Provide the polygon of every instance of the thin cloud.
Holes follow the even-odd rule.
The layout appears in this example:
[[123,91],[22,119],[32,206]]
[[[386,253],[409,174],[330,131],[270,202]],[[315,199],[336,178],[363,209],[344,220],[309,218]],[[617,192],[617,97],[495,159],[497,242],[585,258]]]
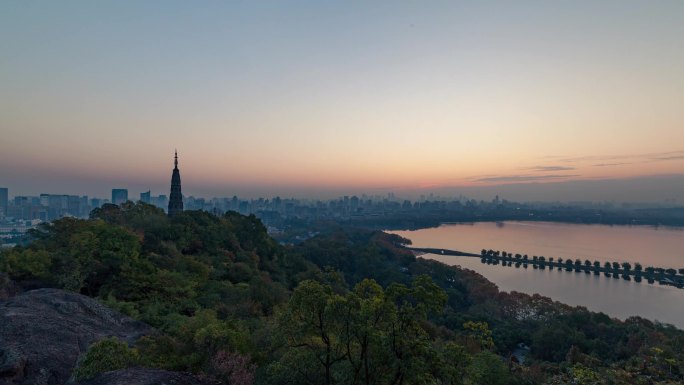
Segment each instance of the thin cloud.
[[[679,150],[677,151],[673,151],[654,153],[633,154],[619,155],[602,155],[558,158],[557,161],[564,163],[570,163],[597,162],[593,166],[601,167],[627,164],[646,163],[664,161],[671,161],[684,159],[684,150]],[[549,157],[541,157],[545,159]]]
[[559,160],[560,162],[569,163],[578,163],[586,161],[610,161],[624,159],[633,159],[642,157],[644,155],[615,155],[611,156],[588,156],[576,157],[564,158]]
[[550,175],[523,175],[501,176],[493,176],[481,177],[473,179],[473,181],[478,182],[493,182],[497,183],[518,182],[531,182],[547,180],[560,179],[566,179],[572,177],[577,177],[581,175],[568,175],[552,174]]
[[669,156],[665,156],[655,157],[652,159],[655,161],[663,161],[676,160],[680,160],[684,159],[684,155],[673,155]]
[[528,170],[539,172],[545,172],[564,171],[568,171],[575,170],[575,168],[574,167],[564,166],[534,166],[536,167],[528,168]]
[[595,164],[592,166],[599,167],[620,166],[621,165],[630,165],[634,163],[628,162],[617,162],[615,163],[603,163]]

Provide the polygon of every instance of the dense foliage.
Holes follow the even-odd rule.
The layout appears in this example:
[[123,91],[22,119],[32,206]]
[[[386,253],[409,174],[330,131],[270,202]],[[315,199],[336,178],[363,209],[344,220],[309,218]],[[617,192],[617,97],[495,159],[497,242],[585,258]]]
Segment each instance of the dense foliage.
[[143,364],[136,349],[132,349],[124,342],[113,337],[98,341],[91,346],[79,362],[74,372],[74,379],[79,380],[90,379],[99,373],[126,368]]
[[415,257],[400,245],[408,241],[386,233],[337,227],[295,246],[282,246],[270,238],[259,219],[230,212],[220,217],[193,210],[171,219],[152,205],[127,203],[120,207],[108,204],[92,213],[90,220],[61,219],[38,229],[29,245],[3,251],[0,255],[0,269],[26,288],[57,287],[98,298],[108,305],[156,327],[161,333],[141,338],[134,348],[112,339],[98,342],[85,354],[75,375],[83,379],[103,370],[133,365],[190,371],[230,384],[621,384],[682,383],[684,370],[684,332],[635,317],[621,323],[603,314],[559,304],[541,296],[499,292],[496,286],[474,272]]

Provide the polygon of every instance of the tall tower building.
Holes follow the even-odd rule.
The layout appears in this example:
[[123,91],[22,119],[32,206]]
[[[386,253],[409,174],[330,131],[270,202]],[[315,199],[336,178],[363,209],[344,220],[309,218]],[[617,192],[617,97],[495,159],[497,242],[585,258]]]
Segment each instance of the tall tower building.
[[112,198],[111,202],[114,204],[119,205],[128,201],[128,190],[126,189],[112,189]]
[[0,188],[0,217],[9,216],[8,211],[8,188]]
[[151,191],[147,190],[149,191],[140,193],[140,201],[149,204],[151,203]]
[[174,168],[172,174],[171,186],[169,202],[168,207],[168,215],[171,217],[181,213],[183,210],[183,199],[181,189],[181,182],[180,175],[178,167],[178,158],[176,150],[174,160]]

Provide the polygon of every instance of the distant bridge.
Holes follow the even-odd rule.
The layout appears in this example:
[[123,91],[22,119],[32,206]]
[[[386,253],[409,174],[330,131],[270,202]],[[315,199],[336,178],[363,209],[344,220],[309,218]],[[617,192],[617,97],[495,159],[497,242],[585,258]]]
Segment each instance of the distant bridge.
[[427,253],[440,255],[457,256],[477,257],[481,257],[481,255],[453,250],[446,249],[430,248],[423,248],[405,247],[408,249],[415,252],[422,253]]
[[568,258],[564,260],[560,259],[554,261],[553,258],[535,257],[529,259],[527,255],[522,256],[518,254],[514,255],[489,251],[485,255],[440,248],[427,248],[405,247],[417,254],[431,254],[448,256],[473,257],[480,258],[483,263],[497,265],[521,267],[526,268],[530,265],[535,269],[543,270],[548,267],[551,271],[555,268],[569,272],[583,272],[587,274],[601,275],[602,272],[607,279],[611,277],[617,279],[621,277],[625,280],[632,280],[632,276],[636,282],[641,282],[642,278],[653,284],[656,280],[660,284],[684,288],[684,269],[680,269],[680,274],[674,269],[669,269],[649,267],[644,270],[641,269],[641,264],[635,264],[635,270],[630,267],[616,268],[613,263],[608,267],[604,264],[600,265],[583,263],[578,259]]

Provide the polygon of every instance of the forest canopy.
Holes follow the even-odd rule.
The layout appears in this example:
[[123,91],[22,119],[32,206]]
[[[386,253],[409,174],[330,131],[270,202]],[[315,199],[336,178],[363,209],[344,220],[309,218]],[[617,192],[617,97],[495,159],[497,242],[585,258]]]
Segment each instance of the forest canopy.
[[75,373],[83,379],[105,370],[136,366],[188,371],[229,384],[595,384],[681,383],[684,379],[684,333],[673,327],[638,318],[619,321],[602,314],[560,304],[541,296],[500,292],[495,285],[474,272],[417,257],[400,246],[408,241],[382,232],[336,226],[294,247],[277,244],[256,217],[229,212],[220,217],[203,211],[187,211],[171,219],[161,210],[145,203],[126,203],[121,206],[107,205],[93,211],[89,220],[65,218],[44,225],[32,232],[30,245],[4,250],[0,255],[0,269],[26,290],[43,287],[60,288],[96,298],[108,306],[155,327],[160,333],[143,338],[133,347],[112,339],[93,344]]

